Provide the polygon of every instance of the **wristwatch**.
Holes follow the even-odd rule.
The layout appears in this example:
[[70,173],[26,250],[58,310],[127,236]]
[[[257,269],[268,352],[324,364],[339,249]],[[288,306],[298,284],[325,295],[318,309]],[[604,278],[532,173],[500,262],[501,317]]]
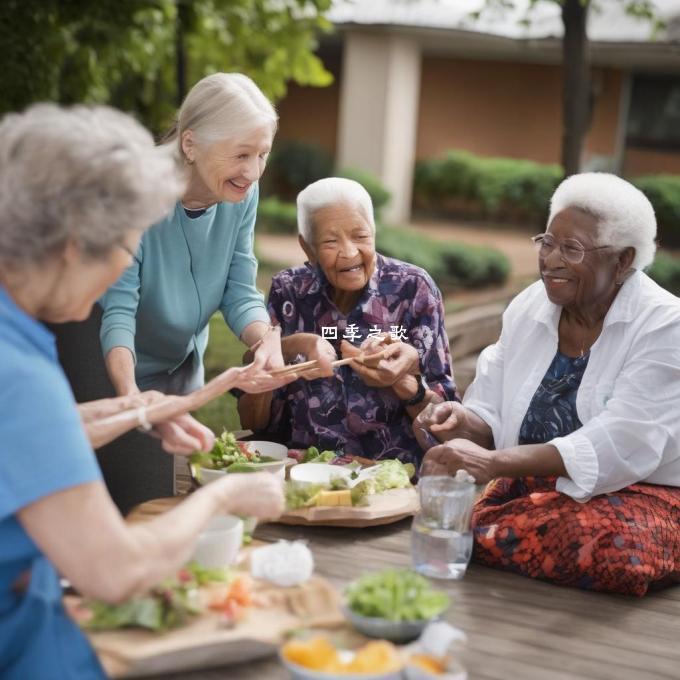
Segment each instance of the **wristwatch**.
[[416,394],[411,398],[402,402],[406,406],[414,406],[422,402],[426,395],[426,392],[428,388],[422,375],[418,375],[414,376],[417,380],[418,386]]

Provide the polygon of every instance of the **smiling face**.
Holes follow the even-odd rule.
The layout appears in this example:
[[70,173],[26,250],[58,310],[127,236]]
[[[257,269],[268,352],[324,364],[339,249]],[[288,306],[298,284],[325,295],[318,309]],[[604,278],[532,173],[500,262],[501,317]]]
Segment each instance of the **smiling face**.
[[[557,246],[549,253],[544,256],[539,254],[539,267],[549,300],[560,306],[586,309],[599,304],[609,304],[615,295],[618,283],[622,282],[622,276],[630,266],[634,252],[632,247],[618,253],[615,246],[593,250],[603,245],[596,242],[598,223],[597,218],[577,208],[570,207],[555,215],[547,230],[555,239]],[[582,261],[576,264],[567,261],[562,257],[559,246],[566,241],[578,241],[586,251]]]
[[350,293],[359,292],[366,286],[375,268],[376,257],[374,232],[370,222],[357,206],[342,203],[323,207],[313,214],[313,242],[310,246],[302,242],[303,247],[311,262],[318,263],[332,287],[337,291]]
[[183,147],[185,155],[191,163],[192,175],[189,185],[189,195],[200,203],[219,202],[240,202],[245,198],[251,185],[259,179],[264,171],[273,140],[273,133],[269,126],[261,127],[238,139],[228,139],[203,147],[195,144],[190,130],[186,132],[183,138]]

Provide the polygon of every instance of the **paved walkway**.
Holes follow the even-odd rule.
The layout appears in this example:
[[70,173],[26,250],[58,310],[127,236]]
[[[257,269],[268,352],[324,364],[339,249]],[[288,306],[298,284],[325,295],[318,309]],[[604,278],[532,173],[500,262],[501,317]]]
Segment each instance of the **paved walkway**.
[[[537,276],[537,263],[535,251],[529,239],[531,233],[518,231],[510,228],[461,222],[423,220],[412,223],[411,228],[436,240],[443,241],[455,241],[471,245],[480,245],[493,247],[504,253],[511,263],[511,272],[508,280],[504,286],[477,290],[460,290],[447,297],[447,306],[464,307],[485,304],[503,299],[509,299]],[[300,265],[306,260],[295,236],[264,234],[256,234],[257,253],[264,259],[284,267]]]

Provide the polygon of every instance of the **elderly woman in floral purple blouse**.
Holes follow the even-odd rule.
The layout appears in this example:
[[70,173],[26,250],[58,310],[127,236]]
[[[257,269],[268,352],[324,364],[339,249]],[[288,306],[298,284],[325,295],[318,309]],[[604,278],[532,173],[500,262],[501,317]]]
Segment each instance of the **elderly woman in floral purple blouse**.
[[[375,253],[375,224],[370,196],[360,184],[349,179],[329,178],[312,183],[297,198],[299,241],[309,260],[305,266],[284,270],[273,277],[268,303],[272,323],[282,327],[282,351],[287,363],[320,358],[325,369],[317,380],[298,380],[267,394],[240,396],[239,409],[242,425],[269,439],[275,438],[293,448],[317,447],[376,459],[395,458],[418,465],[423,454],[412,433],[411,421],[429,402],[456,399],[441,294],[429,275],[419,267]],[[355,361],[330,374],[327,363],[339,355],[349,357],[384,349],[384,357],[374,368]]]

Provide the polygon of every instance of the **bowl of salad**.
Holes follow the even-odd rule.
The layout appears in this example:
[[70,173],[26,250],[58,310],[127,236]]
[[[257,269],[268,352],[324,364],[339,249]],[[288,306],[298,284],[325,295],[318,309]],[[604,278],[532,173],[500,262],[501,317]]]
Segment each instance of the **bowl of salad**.
[[274,442],[262,441],[237,441],[231,432],[224,431],[216,440],[212,450],[208,453],[195,453],[190,458],[190,465],[194,478],[201,484],[206,484],[216,480],[229,473],[245,473],[263,471],[278,475],[283,479],[285,475],[285,468],[288,462],[288,450],[286,446]]
[[353,627],[368,637],[388,640],[401,643],[417,639],[429,623],[438,619],[449,606],[449,596],[444,592],[432,587],[427,579],[411,570],[405,569],[389,569],[364,575],[346,587],[343,613]]

